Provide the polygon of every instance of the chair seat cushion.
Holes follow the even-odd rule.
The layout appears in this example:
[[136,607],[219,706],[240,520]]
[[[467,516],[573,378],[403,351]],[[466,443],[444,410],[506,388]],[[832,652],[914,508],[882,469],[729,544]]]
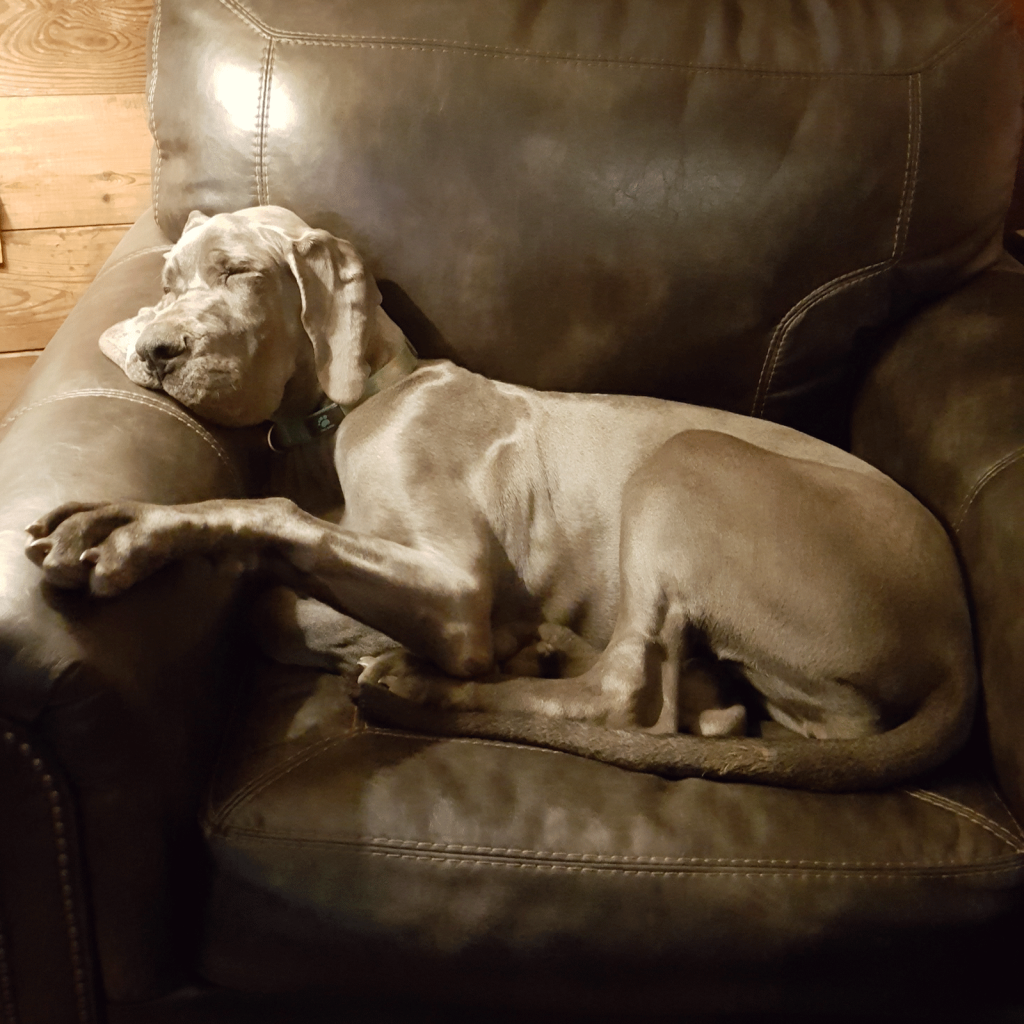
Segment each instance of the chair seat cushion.
[[689,1007],[715,1010],[774,1005],[795,978],[809,1009],[841,982],[849,999],[877,1000],[928,976],[930,992],[942,994],[945,962],[962,981],[966,958],[979,957],[1017,906],[1024,868],[1024,836],[970,755],[916,785],[880,793],[828,795],[698,780],[669,781],[554,752],[478,740],[445,740],[375,728],[362,721],[350,699],[352,680],[269,664],[257,671],[214,784],[205,820],[215,871],[203,969],[211,981],[257,992],[326,989],[493,1001],[497,992],[507,1003],[678,1008],[681,990]]

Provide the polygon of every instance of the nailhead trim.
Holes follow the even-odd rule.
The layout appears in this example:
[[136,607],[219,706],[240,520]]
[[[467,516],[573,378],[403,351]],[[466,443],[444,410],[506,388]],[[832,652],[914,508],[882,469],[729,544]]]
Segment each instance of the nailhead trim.
[[[46,772],[42,759],[35,755],[28,742],[18,743],[18,737],[11,731],[3,733],[4,744],[15,749],[29,762],[50,803],[56,851],[56,864],[63,905],[69,952],[76,996],[79,1022],[88,1024],[92,1021],[85,965],[83,958],[75,907],[64,809],[52,775]],[[11,1022],[15,1024],[14,1005],[3,945],[3,938],[0,934],[0,1000]]]

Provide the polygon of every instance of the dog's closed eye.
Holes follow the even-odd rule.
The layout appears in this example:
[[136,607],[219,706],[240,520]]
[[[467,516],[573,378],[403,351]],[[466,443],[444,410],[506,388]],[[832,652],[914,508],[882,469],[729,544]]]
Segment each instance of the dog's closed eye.
[[244,277],[250,277],[259,275],[260,271],[249,267],[230,267],[222,270],[221,275],[221,281],[225,282],[231,279],[238,279]]

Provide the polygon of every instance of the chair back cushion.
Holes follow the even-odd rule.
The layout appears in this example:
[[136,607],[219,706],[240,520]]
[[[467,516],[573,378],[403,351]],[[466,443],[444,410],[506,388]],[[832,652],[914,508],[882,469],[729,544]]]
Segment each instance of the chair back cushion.
[[995,258],[1014,176],[1021,102],[1020,53],[1010,17],[994,0],[801,0],[777,5],[755,0],[603,0],[533,4],[499,0],[158,0],[152,35],[151,108],[156,143],[154,189],[159,224],[176,238],[191,208],[212,212],[276,203],[357,244],[384,285],[386,305],[426,355],[445,356],[496,378],[542,388],[650,394],[766,416],[826,435],[876,331],[930,297],[950,289]]

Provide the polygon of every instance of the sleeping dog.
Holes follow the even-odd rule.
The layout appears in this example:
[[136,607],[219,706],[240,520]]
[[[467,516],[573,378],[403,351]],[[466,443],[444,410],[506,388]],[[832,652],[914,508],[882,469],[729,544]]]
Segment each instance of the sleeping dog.
[[[957,562],[943,528],[909,493],[854,456],[781,425],[711,409],[640,397],[546,393],[489,380],[445,361],[419,361],[381,306],[377,287],[353,247],[278,207],[264,207],[210,217],[194,212],[165,262],[163,300],[104,333],[99,344],[137,385],[164,391],[199,416],[229,427],[269,422],[271,445],[328,445],[344,502],[333,516],[316,519],[286,496],[167,507],[130,502],[61,506],[29,527],[28,553],[51,583],[110,597],[183,554],[234,554],[286,566],[288,582],[303,593],[288,606],[308,661],[335,667],[343,638],[370,626],[360,702],[365,714],[401,727],[541,745],[671,777],[699,775],[828,790],[887,786],[935,766],[964,741],[977,689],[969,617]],[[806,741],[758,737],[759,718],[774,720]]]

